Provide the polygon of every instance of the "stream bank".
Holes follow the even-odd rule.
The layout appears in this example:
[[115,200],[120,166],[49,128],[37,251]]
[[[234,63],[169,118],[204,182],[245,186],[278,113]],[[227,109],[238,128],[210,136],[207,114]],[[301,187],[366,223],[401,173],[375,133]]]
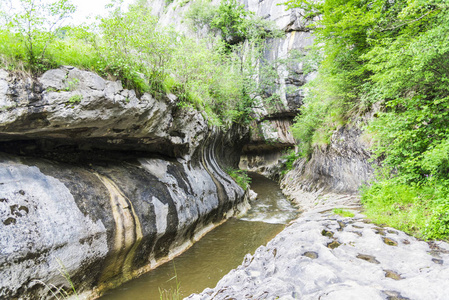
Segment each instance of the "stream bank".
[[247,255],[242,264],[224,277],[215,288],[204,290],[201,294],[191,295],[188,299],[196,300],[215,299],[313,299],[344,300],[353,299],[376,300],[426,300],[447,299],[449,288],[446,284],[449,280],[449,244],[444,242],[426,243],[395,229],[377,226],[366,221],[363,215],[358,214],[353,218],[344,218],[329,212],[310,211],[304,214],[296,221],[284,230],[265,246],[259,247],[253,255]]
[[[120,81],[107,81],[94,73],[67,66],[48,71],[37,79],[0,69],[0,148],[0,299],[44,299],[53,297],[48,285],[71,291],[70,283],[59,272],[63,265],[82,300],[94,297],[153,268],[183,252],[208,231],[245,208],[246,192],[225,172],[224,168],[237,168],[239,156],[247,135],[247,130],[237,126],[224,130],[211,126],[199,111],[178,108],[176,96],[169,94],[155,98],[147,93],[138,97],[134,91],[123,88]],[[81,96],[81,100],[76,103],[70,100],[75,96]]]
[[238,266],[247,253],[253,253],[260,245],[264,245],[283,229],[289,222],[298,216],[298,209],[284,197],[277,183],[257,174],[250,174],[252,179],[251,188],[258,194],[257,199],[250,201],[251,207],[247,213],[238,219],[233,217],[207,234],[184,253],[169,262],[142,276],[106,293],[100,300],[123,300],[130,299],[141,300],[161,299],[159,290],[176,291],[176,283],[180,284],[179,296],[185,297],[193,293],[202,291],[206,287],[216,285],[221,278],[232,269]]
[[[372,178],[373,168],[366,145],[361,137],[361,131],[356,128],[347,126],[336,131],[326,147],[315,149],[310,160],[302,159],[295,162],[292,169],[281,181],[282,189],[289,199],[295,201],[305,212],[265,246],[258,247],[254,255],[247,255],[241,265],[223,277],[215,287],[206,289],[202,293],[189,296],[188,299],[200,300],[213,299],[275,299],[346,300],[350,299],[379,300],[426,300],[447,299],[449,275],[449,244],[441,241],[426,243],[398,230],[373,224],[362,215],[358,192],[360,185]],[[355,216],[351,218],[345,218],[331,213],[334,208],[344,208],[353,212]]]

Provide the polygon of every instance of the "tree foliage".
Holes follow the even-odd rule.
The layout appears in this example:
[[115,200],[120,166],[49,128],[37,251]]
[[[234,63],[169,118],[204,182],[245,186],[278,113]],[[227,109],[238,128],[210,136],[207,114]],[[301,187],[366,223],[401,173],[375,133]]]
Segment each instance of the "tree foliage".
[[252,15],[249,11],[245,10],[244,5],[240,4],[237,0],[223,0],[220,4],[214,16],[211,21],[211,28],[220,30],[223,38],[226,42],[232,45],[241,42],[245,39],[248,34],[249,26],[248,17]]
[[222,0],[218,6],[215,6],[206,0],[200,0],[194,2],[186,13],[186,17],[189,21],[195,31],[205,29],[219,34],[222,38],[228,50],[232,50],[232,46],[240,44],[245,41],[260,42],[266,38],[282,37],[284,33],[275,27],[274,23],[257,16],[252,12],[246,9],[245,6],[236,0]]
[[[369,108],[375,103],[380,109],[365,130],[373,137],[373,155],[380,159],[382,167],[379,172],[378,183],[363,193],[367,207],[375,208],[383,205],[380,199],[395,191],[394,186],[413,186],[410,204],[401,208],[406,211],[410,207],[419,206],[424,209],[426,221],[413,230],[431,237],[449,236],[449,223],[445,211],[449,208],[446,199],[449,194],[449,144],[448,140],[449,104],[449,4],[443,0],[417,0],[399,1],[377,0],[328,0],[320,2],[301,0],[292,0],[289,5],[309,10],[308,16],[317,18],[314,28],[317,39],[316,48],[323,54],[316,81],[309,85],[309,95],[304,109],[295,126],[299,130],[306,127],[310,129],[308,134],[303,134],[310,148],[317,140],[314,136],[320,131],[331,132],[336,120],[346,122]],[[335,118],[328,118],[334,112]],[[382,190],[379,186],[390,187]]]
[[[45,69],[50,63],[46,56],[46,52],[48,47],[59,35],[63,34],[62,28],[63,22],[75,12],[76,8],[69,0],[61,0],[51,3],[44,3],[34,0],[18,0],[15,6],[11,1],[5,0],[0,3],[0,9],[4,12],[1,14],[4,31],[2,32],[3,38],[16,39],[15,48],[22,48],[20,52],[16,51],[17,57],[10,57],[10,59],[24,61],[28,67],[36,71]],[[13,54],[5,48],[3,53]],[[2,49],[10,46],[4,42]]]

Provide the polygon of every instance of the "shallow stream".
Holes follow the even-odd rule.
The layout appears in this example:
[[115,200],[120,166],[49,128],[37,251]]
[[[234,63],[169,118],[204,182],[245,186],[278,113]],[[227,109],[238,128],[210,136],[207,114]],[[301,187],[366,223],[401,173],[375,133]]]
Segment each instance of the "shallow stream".
[[283,229],[288,222],[296,218],[299,210],[294,206],[283,196],[279,187],[276,183],[260,175],[251,173],[252,182],[251,187],[258,195],[257,200],[251,202],[251,208],[245,216],[239,219],[232,218],[206,235],[185,252],[171,261],[142,276],[106,293],[101,300],[123,300],[127,299],[140,300],[147,300],[160,299],[160,289],[173,292],[179,283],[181,297],[185,297],[193,293],[198,293],[209,287],[214,287],[221,278],[231,270],[241,264],[245,255],[249,253],[253,254],[259,246],[264,245]]

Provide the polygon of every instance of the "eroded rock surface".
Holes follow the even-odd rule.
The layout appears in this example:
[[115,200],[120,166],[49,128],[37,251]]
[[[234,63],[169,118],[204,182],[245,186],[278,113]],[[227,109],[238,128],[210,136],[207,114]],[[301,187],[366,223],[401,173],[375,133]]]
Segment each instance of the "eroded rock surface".
[[124,89],[119,81],[106,81],[94,73],[70,67],[63,68],[48,71],[36,81],[26,77],[0,70],[0,83],[6,87],[0,94],[0,104],[2,108],[0,116],[0,139],[4,141],[11,140],[46,140],[46,151],[59,146],[58,142],[75,145],[82,150],[96,149],[119,150],[136,150],[161,154],[165,156],[176,157],[192,153],[207,137],[209,130],[206,120],[198,113],[192,110],[176,110],[176,97],[172,95],[163,96],[162,99],[154,99],[148,92],[138,97],[133,90]]
[[[265,246],[258,248],[254,255],[247,255],[242,264],[224,277],[214,289],[207,289],[198,295],[192,295],[187,299],[330,299],[334,300],[361,299],[373,300],[398,299],[447,299],[449,274],[449,243],[439,242],[430,244],[413,238],[398,230],[386,228],[384,235],[378,234],[377,226],[364,221],[362,214],[352,218],[344,218],[328,213],[309,212],[288,227]],[[385,242],[386,238],[396,241],[394,245]],[[334,248],[327,245],[336,242],[341,244]]]
[[349,125],[341,128],[333,134],[330,143],[322,148],[315,148],[310,159],[300,159],[295,162],[292,170],[287,173],[283,178],[281,182],[281,187],[284,194],[294,201],[298,201],[302,208],[306,210],[312,209],[320,207],[326,209],[336,208],[336,206],[353,207],[358,206],[357,196],[360,186],[373,178],[374,173],[373,162],[370,161],[370,154],[367,143],[363,140],[362,131],[356,126],[349,126]]
[[246,131],[234,128],[226,132],[208,126],[207,121],[198,111],[178,109],[175,96],[169,94],[158,100],[148,94],[136,95],[134,91],[123,89],[119,82],[105,80],[93,73],[70,67],[63,67],[56,70],[50,70],[37,80],[0,70],[0,200],[0,299],[38,299],[51,297],[50,287],[71,289],[68,281],[62,276],[60,269],[65,268],[81,297],[93,297],[156,266],[182,252],[203,234],[244,207],[245,193],[222,168],[226,166],[236,167]]
[[[276,72],[277,77],[272,86],[264,91],[264,95],[257,98],[258,102],[253,109],[254,121],[250,124],[252,136],[243,150],[241,168],[259,173],[273,179],[279,179],[279,166],[284,161],[282,157],[285,151],[294,147],[296,143],[289,129],[303,102],[304,94],[300,87],[313,78],[315,74],[306,72],[303,63],[289,58],[304,55],[313,43],[314,37],[308,26],[312,23],[314,19],[304,17],[305,13],[299,9],[288,9],[282,0],[243,0],[239,2],[248,10],[263,19],[272,21],[278,29],[285,32],[284,37],[266,39],[262,57],[259,61],[259,70],[269,66]],[[202,28],[192,29],[185,17],[194,1],[177,0],[170,2],[163,0],[153,0],[152,5],[152,11],[159,16],[159,23],[165,26],[172,26],[175,30],[191,37],[200,39],[207,36],[209,28],[207,24]],[[220,0],[213,0],[209,4],[216,6],[220,5]],[[260,72],[257,77],[262,80],[266,74]],[[277,95],[276,100],[266,100],[273,95]],[[278,63],[281,61],[288,61],[288,63]]]

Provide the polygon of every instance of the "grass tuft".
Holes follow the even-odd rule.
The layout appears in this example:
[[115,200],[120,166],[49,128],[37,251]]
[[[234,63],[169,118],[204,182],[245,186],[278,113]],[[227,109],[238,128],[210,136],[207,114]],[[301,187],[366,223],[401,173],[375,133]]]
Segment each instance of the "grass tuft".
[[343,217],[350,217],[350,218],[354,217],[354,213],[350,212],[351,211],[344,210],[340,208],[335,208],[334,210],[333,208],[333,213],[339,215]]

